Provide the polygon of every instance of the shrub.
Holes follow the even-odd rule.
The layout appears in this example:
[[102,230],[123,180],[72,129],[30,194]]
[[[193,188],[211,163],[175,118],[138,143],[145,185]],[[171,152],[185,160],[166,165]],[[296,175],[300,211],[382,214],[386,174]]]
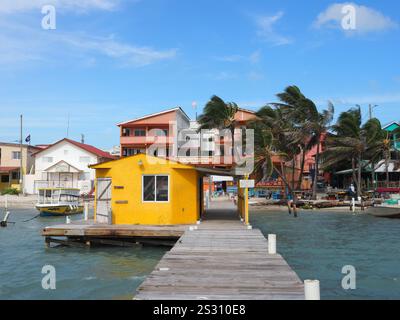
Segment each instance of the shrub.
[[20,193],[18,189],[14,188],[8,188],[4,189],[1,193],[3,195],[18,195]]

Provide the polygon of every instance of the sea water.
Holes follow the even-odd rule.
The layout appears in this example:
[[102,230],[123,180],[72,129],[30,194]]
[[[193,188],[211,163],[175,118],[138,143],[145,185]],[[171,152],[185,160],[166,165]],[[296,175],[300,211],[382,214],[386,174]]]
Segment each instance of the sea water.
[[[254,227],[260,228],[265,235],[272,233],[277,234],[277,248],[301,279],[318,279],[321,283],[321,298],[326,299],[400,299],[400,221],[373,217],[363,214],[354,215],[348,212],[342,213],[313,211],[301,213],[297,219],[284,212],[265,212],[258,210],[250,213],[251,222]],[[104,247],[84,248],[59,247],[45,248],[44,239],[40,234],[44,226],[65,223],[65,218],[52,217],[44,218],[39,217],[27,222],[22,222],[36,216],[36,210],[13,210],[9,220],[16,223],[0,229],[0,299],[132,299],[137,288],[166,252],[165,248],[154,247],[132,248]],[[342,285],[342,268],[347,265],[353,265],[356,271],[356,290],[343,290]],[[42,289],[42,268],[46,265],[54,266],[56,273],[56,290],[46,290]],[[72,218],[81,220],[82,216],[76,216]]]
[[[340,212],[306,211],[300,212],[299,217],[295,218],[286,212],[270,212],[257,210],[251,213],[251,223],[266,235],[270,233],[277,235],[277,249],[302,280],[311,279],[320,280],[321,292],[321,299],[400,299],[400,219],[395,220],[375,217],[365,214],[353,214],[348,211]],[[356,273],[355,282],[356,290],[343,290],[342,281],[347,273],[342,273],[344,266],[354,266]]]
[[[166,251],[165,248],[154,247],[132,248],[105,247],[85,248],[59,247],[45,248],[44,238],[40,233],[45,226],[65,223],[65,218],[59,217],[39,217],[28,222],[23,222],[37,215],[36,210],[11,210],[9,221],[16,222],[15,224],[9,224],[7,228],[0,228],[0,299],[133,299],[136,289],[146,277],[154,268]],[[56,273],[56,290],[43,290],[42,285],[42,279],[45,275],[41,269],[46,265],[54,266]],[[74,219],[82,219],[82,215],[71,218]]]

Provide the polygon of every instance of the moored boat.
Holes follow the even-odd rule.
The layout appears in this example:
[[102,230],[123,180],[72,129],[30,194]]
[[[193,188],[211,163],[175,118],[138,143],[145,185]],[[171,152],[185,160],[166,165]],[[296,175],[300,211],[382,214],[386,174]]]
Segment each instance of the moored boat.
[[376,205],[367,209],[367,212],[372,215],[376,217],[391,218],[400,218],[400,204],[391,204],[392,202],[390,203],[385,203],[381,205]]
[[35,208],[39,211],[41,216],[66,216],[83,213],[84,208],[80,200],[80,189],[62,188],[47,188],[43,189],[39,189],[38,201]]

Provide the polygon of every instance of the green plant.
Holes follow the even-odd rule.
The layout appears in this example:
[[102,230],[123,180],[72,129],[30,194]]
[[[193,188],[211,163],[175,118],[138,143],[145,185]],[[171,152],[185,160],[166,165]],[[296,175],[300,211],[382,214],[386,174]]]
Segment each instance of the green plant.
[[18,195],[20,193],[18,189],[14,188],[8,188],[4,189],[1,193],[3,195]]

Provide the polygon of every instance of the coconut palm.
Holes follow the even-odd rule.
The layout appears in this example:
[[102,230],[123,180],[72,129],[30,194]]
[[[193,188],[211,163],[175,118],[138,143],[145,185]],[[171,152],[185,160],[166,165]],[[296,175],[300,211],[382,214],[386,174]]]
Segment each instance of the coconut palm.
[[313,182],[313,199],[316,199],[321,148],[320,149],[322,136],[328,131],[334,115],[334,108],[333,104],[329,102],[328,109],[324,110],[320,113],[314,102],[306,97],[297,86],[290,86],[285,89],[285,91],[277,95],[281,102],[273,104],[282,109],[282,111],[293,124],[292,136],[298,140],[299,147],[302,153],[301,170],[298,185],[300,189],[304,169],[306,152],[314,146],[317,146],[315,161],[315,172]]
[[345,112],[341,113],[337,122],[332,128],[335,134],[329,135],[326,141],[327,149],[324,153],[323,158],[324,166],[327,167],[347,160],[351,160],[352,173],[352,177],[357,187],[357,194],[359,198],[362,194],[362,171],[366,166],[379,160],[379,156],[386,147],[386,143],[383,134],[380,123],[377,119],[372,119],[363,125],[360,105]]
[[[290,128],[290,124],[285,117],[281,108],[273,108],[270,106],[263,106],[256,114],[258,118],[249,124],[250,128],[254,129],[255,145],[255,166],[254,175],[256,180],[259,181],[269,176],[275,171],[281,179],[291,195],[293,196],[294,189],[293,184],[288,181],[286,171],[287,163],[295,160],[296,141],[291,139]],[[279,164],[274,163],[273,159],[279,159]]]
[[236,123],[235,119],[235,115],[238,111],[238,105],[232,102],[227,103],[222,99],[214,94],[206,105],[203,111],[203,114],[200,115],[198,119],[200,126],[199,130],[204,129],[229,129],[233,132],[235,128]]

